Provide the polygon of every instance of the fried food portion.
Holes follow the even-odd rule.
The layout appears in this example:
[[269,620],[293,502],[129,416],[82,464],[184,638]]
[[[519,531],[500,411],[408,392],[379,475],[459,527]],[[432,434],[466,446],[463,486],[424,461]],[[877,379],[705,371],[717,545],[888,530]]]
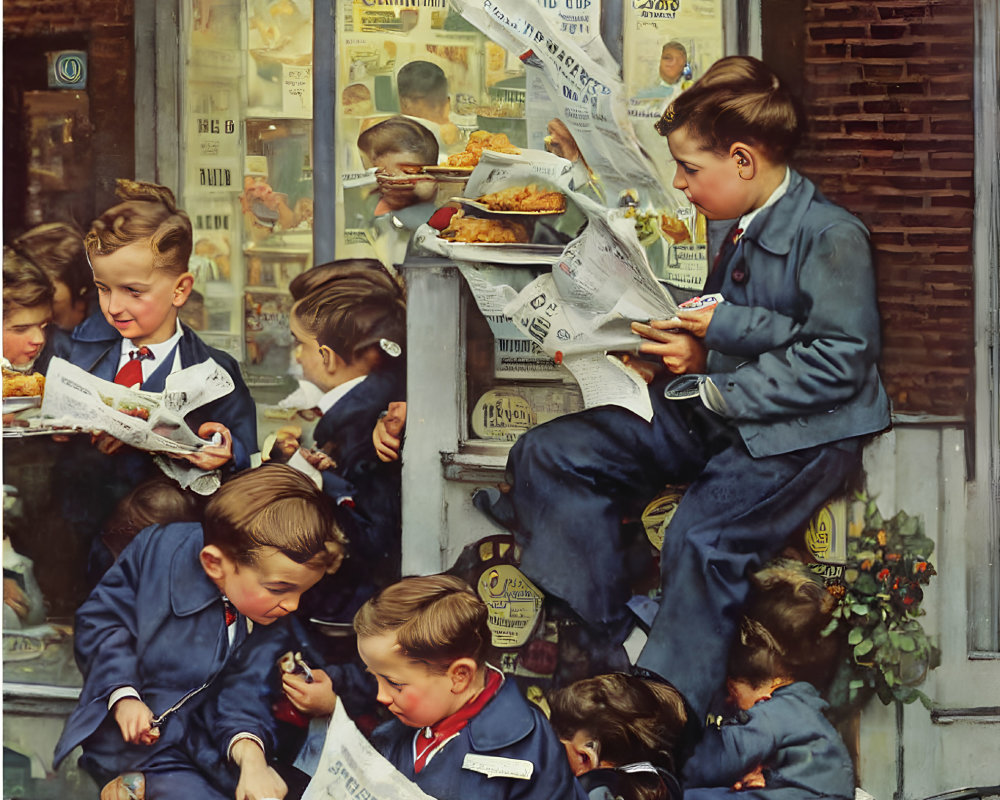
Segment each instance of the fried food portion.
[[681,220],[665,214],[661,216],[660,228],[664,237],[673,244],[684,244],[692,242],[690,232],[686,224]]
[[441,233],[440,237],[450,241],[470,243],[525,243],[529,241],[528,228],[521,222],[504,220],[486,219],[465,216],[464,212],[460,210],[453,215],[449,224]]
[[41,373],[22,374],[16,371],[3,369],[3,387],[2,391],[3,397],[28,397],[39,396],[43,395],[45,378]]
[[450,155],[447,159],[447,166],[458,167],[473,167],[477,165],[482,154],[483,150],[491,150],[502,153],[519,154],[520,150],[511,144],[507,135],[502,133],[492,134],[486,131],[480,130],[472,133],[464,151]]
[[500,211],[531,212],[564,212],[566,207],[566,198],[560,191],[540,190],[534,183],[526,186],[506,189],[479,197],[478,201],[488,206],[491,210]]

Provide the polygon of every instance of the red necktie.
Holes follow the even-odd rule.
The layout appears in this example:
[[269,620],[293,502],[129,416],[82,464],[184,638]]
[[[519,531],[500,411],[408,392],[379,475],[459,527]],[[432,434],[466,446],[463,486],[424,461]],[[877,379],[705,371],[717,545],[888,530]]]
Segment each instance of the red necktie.
[[115,377],[114,383],[128,387],[132,387],[138,385],[141,387],[143,381],[142,362],[143,359],[154,359],[155,357],[148,347],[142,346],[137,350],[129,351],[129,360],[120,368]]

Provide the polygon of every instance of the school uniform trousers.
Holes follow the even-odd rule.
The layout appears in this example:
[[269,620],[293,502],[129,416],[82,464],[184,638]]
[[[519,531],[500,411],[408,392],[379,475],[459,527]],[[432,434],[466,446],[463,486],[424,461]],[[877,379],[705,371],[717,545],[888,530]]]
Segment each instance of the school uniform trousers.
[[[627,629],[629,588],[623,562],[625,551],[621,522],[625,510],[649,500],[666,484],[690,483],[667,530],[661,557],[662,600],[638,664],[670,680],[685,696],[699,720],[724,678],[728,647],[748,591],[747,576],[780,548],[858,467],[865,436],[889,424],[888,402],[875,365],[879,350],[879,324],[867,231],[854,217],[821,196],[812,184],[793,171],[787,193],[755,218],[713,280],[724,295],[703,341],[708,351],[707,375],[654,381],[649,388],[654,414],[651,424],[621,408],[605,406],[562,417],[526,432],[512,448],[506,468],[510,489],[491,508],[494,517],[512,528],[523,550],[521,570],[547,592],[564,600],[589,624],[618,638]],[[698,396],[706,377],[711,378],[726,406],[722,414],[709,410]],[[666,390],[692,396],[683,400],[667,399]]]

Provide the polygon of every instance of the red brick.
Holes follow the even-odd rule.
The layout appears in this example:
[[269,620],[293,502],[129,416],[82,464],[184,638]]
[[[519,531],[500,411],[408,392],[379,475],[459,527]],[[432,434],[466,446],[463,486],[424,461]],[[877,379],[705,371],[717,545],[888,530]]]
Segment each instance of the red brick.
[[924,18],[928,10],[925,5],[916,4],[904,5],[900,4],[891,6],[878,6],[877,10],[879,17],[883,19],[914,18]]
[[872,40],[887,40],[904,38],[910,34],[909,25],[905,24],[874,24],[869,27]]
[[842,41],[848,39],[863,39],[866,35],[866,28],[862,26],[828,25],[816,25],[808,27],[807,31],[809,38],[815,41],[838,40]]

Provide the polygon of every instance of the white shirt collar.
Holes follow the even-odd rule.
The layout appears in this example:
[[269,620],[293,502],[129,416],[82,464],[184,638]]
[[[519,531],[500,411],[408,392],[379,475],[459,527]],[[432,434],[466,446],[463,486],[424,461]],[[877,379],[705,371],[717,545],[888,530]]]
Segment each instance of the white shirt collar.
[[328,411],[353,388],[358,385],[366,379],[367,375],[362,375],[339,385],[328,391],[321,397],[317,405],[324,414]]
[[[175,322],[175,333],[167,340],[160,343],[145,345],[153,354],[153,359],[145,359],[140,362],[143,373],[143,381],[147,380],[162,363],[165,358],[173,351],[183,334],[183,330],[179,318]],[[130,352],[140,348],[132,340],[123,337],[118,365],[119,369],[130,360]],[[179,369],[180,355],[178,351],[170,369],[171,373]]]
[[786,192],[790,183],[790,170],[787,166],[786,171],[782,181],[763,205],[747,213],[740,218],[738,227],[744,232],[748,230],[750,224],[755,217],[762,211],[777,202]]

